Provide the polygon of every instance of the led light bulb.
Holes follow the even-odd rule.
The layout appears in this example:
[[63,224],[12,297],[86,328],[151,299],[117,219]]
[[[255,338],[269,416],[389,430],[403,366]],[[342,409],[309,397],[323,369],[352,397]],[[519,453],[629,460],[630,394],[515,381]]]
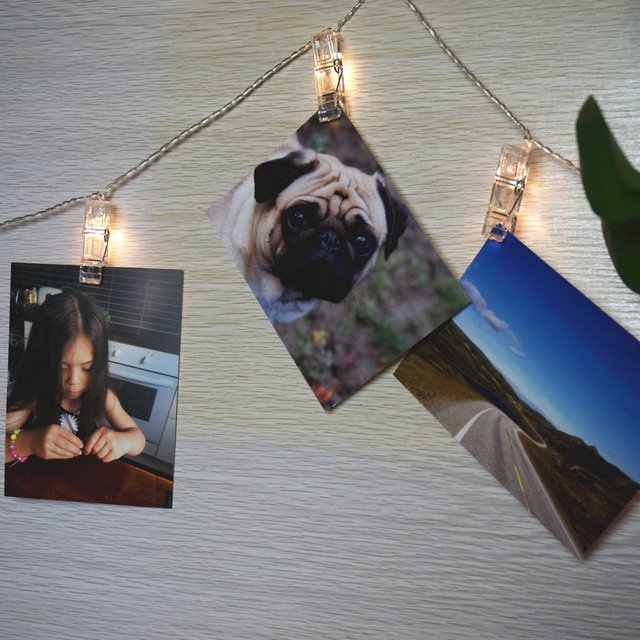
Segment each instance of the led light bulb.
[[529,167],[529,159],[532,146],[531,140],[526,140],[523,146],[503,145],[496,172],[491,197],[483,228],[483,234],[489,238],[502,242],[506,237],[508,232],[514,233],[517,220],[517,216],[526,184]]
[[318,111],[319,122],[325,122],[339,118],[342,112],[341,105],[345,104],[344,76],[343,71],[343,58],[340,49],[339,32],[330,29],[322,32],[312,38],[312,46],[314,57],[315,80],[319,106]]
[[83,234],[83,249],[80,267],[79,279],[81,283],[100,285],[102,278],[102,268],[106,265],[109,245],[109,224],[111,205],[109,200],[99,196],[93,196],[86,199],[85,204],[85,212]]

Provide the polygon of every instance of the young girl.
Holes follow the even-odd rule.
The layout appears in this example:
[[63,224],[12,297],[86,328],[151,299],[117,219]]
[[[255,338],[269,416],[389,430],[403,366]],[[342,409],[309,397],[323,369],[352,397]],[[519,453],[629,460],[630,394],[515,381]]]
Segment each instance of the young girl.
[[82,455],[95,455],[105,463],[126,455],[139,455],[145,446],[145,437],[134,421],[124,410],[111,386],[108,374],[108,348],[107,327],[102,308],[87,295],[65,292],[48,297],[38,310],[12,391],[7,401],[5,462],[16,460],[23,462],[30,454],[46,459],[67,459]]

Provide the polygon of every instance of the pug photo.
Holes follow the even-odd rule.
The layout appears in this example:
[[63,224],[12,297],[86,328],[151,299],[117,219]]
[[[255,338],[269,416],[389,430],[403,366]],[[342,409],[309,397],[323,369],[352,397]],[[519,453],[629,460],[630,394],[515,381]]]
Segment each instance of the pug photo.
[[212,224],[321,405],[327,411],[352,393],[468,303],[468,298],[406,206],[393,185],[345,113],[337,120],[321,123],[315,115],[207,211]]
[[347,166],[333,156],[308,149],[297,149],[272,158],[258,165],[252,173],[207,213],[271,322],[291,322],[309,312],[321,299],[339,304],[375,264],[381,252],[387,260],[407,225],[408,211],[398,202],[393,202],[381,173],[367,175],[358,168]]

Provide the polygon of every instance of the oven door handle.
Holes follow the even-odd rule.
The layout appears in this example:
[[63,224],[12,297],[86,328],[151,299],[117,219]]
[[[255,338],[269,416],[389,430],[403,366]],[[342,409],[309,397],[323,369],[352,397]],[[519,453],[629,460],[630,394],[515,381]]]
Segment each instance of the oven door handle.
[[140,375],[133,373],[126,373],[118,372],[115,376],[112,372],[111,376],[117,378],[127,381],[130,381],[148,385],[152,385],[158,387],[164,387],[171,388],[175,383],[173,380],[169,381],[155,377]]

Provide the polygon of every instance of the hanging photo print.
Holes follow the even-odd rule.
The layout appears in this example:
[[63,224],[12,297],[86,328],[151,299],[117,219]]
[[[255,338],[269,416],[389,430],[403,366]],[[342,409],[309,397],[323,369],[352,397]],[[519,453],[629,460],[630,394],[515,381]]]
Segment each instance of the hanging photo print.
[[640,376],[640,343],[521,243],[510,233],[503,243],[488,241],[460,280],[473,303],[410,351],[394,374],[439,421],[533,514],[581,558],[640,488],[640,398],[637,393]]
[[468,298],[418,225],[347,116],[321,124],[315,114],[270,157],[256,166],[253,172],[208,210],[209,217],[263,309],[323,407],[328,410],[356,390],[467,303]]
[[170,508],[172,504],[182,301],[183,272],[175,270],[104,267],[100,287],[78,283],[78,265],[56,265],[13,263],[11,274],[10,321],[5,457],[5,496]]

